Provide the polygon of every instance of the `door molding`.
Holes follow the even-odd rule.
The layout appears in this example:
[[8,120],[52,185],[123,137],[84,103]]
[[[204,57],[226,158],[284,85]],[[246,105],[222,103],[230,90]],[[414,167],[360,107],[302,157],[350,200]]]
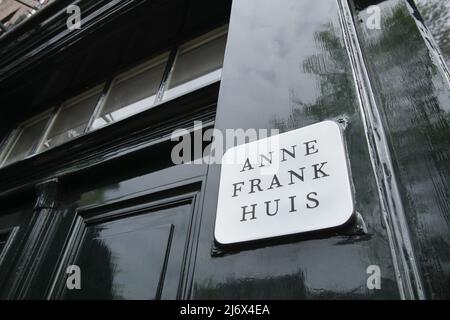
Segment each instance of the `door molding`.
[[[185,288],[189,283],[193,283],[189,279],[192,274],[188,272],[192,257],[197,246],[198,237],[193,236],[194,232],[192,227],[198,218],[198,206],[201,195],[201,185],[198,183],[185,185],[180,188],[180,184],[176,183],[171,185],[166,186],[165,191],[169,192],[180,191],[181,195],[163,197],[163,194],[158,196],[159,200],[144,202],[152,196],[161,193],[161,191],[149,193],[132,198],[122,199],[116,201],[78,208],[75,213],[76,217],[69,233],[68,239],[64,247],[63,252],[57,264],[57,268],[45,299],[60,299],[65,282],[64,270],[66,266],[74,262],[82,244],[82,240],[85,233],[87,224],[121,218],[135,216],[147,212],[190,203],[191,209],[188,225],[185,247],[181,267],[180,280],[177,295],[177,299],[186,299],[190,288]],[[141,203],[130,206],[130,200]],[[193,186],[198,191],[189,191]]]

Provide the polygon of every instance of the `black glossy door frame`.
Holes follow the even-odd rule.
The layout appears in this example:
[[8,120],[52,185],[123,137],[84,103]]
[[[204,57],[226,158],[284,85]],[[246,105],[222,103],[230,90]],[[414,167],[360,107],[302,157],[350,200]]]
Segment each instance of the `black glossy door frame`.
[[[188,264],[193,257],[193,250],[198,246],[195,242],[195,236],[192,235],[192,227],[198,219],[198,209],[201,186],[202,179],[189,181],[190,186],[193,183],[198,186],[194,188],[200,188],[198,192],[183,193],[179,196],[171,197],[159,200],[130,207],[126,204],[130,200],[142,202],[142,198],[151,198],[152,193],[144,196],[138,196],[141,200],[134,198],[127,200],[120,200],[116,202],[106,204],[101,204],[78,209],[75,214],[76,215],[75,222],[64,250],[64,253],[60,262],[51,287],[47,297],[49,299],[59,299],[65,283],[66,277],[64,273],[65,268],[73,263],[79,250],[86,228],[89,223],[136,215],[149,210],[155,210],[174,205],[188,202],[192,204],[192,211],[189,220],[189,231],[186,236],[186,246],[182,263],[182,270],[181,279],[176,299],[186,299],[189,288],[185,286],[193,281],[190,276],[185,272],[194,266]],[[168,191],[182,187],[187,187],[183,183],[174,184],[165,187]],[[107,209],[111,207],[124,207],[121,209]],[[162,287],[165,278],[162,278],[160,286]],[[158,295],[159,298],[161,294],[160,289]],[[99,215],[98,212],[105,212]]]

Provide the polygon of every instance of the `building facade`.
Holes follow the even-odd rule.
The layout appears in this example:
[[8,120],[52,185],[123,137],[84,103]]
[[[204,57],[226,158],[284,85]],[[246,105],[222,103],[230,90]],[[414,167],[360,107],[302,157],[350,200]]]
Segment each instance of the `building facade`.
[[[450,158],[450,77],[446,59],[413,1],[328,0],[320,1],[278,0],[186,0],[68,1],[55,1],[0,37],[0,299],[441,299],[450,298]],[[266,129],[286,133],[330,120],[339,126],[344,141],[353,209],[351,217],[344,225],[308,232],[268,237],[225,245],[215,237],[222,164],[205,161],[211,154],[211,131]],[[173,163],[173,153],[180,140],[173,137],[175,131],[197,143],[182,163]],[[80,283],[70,277],[81,273]]]

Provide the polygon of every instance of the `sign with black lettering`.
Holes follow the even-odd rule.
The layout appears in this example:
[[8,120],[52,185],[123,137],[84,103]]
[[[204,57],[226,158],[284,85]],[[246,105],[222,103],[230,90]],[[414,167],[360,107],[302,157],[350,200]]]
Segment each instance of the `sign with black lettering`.
[[346,152],[341,129],[337,123],[332,121],[327,121],[231,148],[223,155],[215,230],[215,238],[217,242],[224,245],[321,230],[340,226],[348,222],[354,211],[354,204]]

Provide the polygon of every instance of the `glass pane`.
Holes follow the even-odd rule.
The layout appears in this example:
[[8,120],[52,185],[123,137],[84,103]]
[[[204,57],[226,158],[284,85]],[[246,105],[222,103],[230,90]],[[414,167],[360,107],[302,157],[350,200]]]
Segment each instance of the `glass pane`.
[[114,83],[106,102],[98,118],[94,124],[94,128],[102,126],[124,118],[142,111],[150,107],[154,104],[156,94],[159,88],[162,79],[166,64],[166,60],[163,62],[133,76],[121,79],[119,77]]
[[4,165],[23,159],[27,156],[30,155],[39,142],[42,136],[44,130],[48,121],[49,117],[46,117],[24,127],[13,145],[5,162]]
[[196,89],[214,82],[220,79],[226,43],[226,35],[223,36],[191,49],[182,50],[177,59],[168,90],[165,95],[165,98],[177,96]]
[[100,92],[69,104],[60,111],[46,138],[41,150],[45,150],[61,144],[79,136],[83,134],[95,108],[99,98]]

